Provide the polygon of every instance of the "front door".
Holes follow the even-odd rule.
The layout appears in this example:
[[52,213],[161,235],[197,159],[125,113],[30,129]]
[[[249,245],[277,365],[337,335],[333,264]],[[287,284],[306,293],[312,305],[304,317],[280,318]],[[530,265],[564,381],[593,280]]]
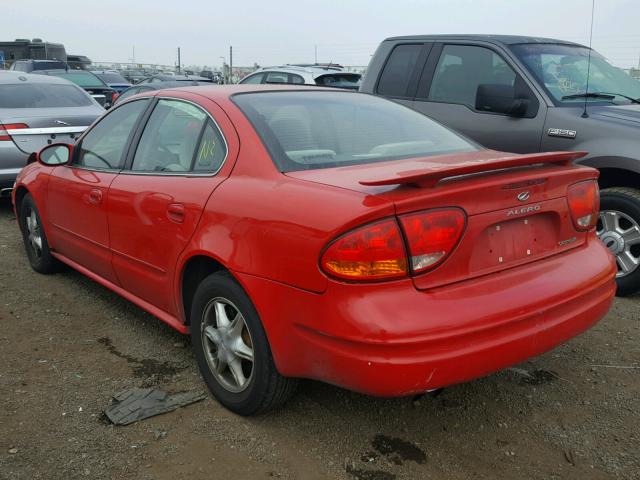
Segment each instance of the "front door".
[[138,119],[148,104],[148,100],[140,100],[117,107],[104,117],[84,135],[74,149],[71,165],[56,167],[51,174],[48,185],[47,201],[50,221],[52,226],[52,244],[57,252],[111,282],[117,283],[111,264],[111,254],[109,248],[109,233],[107,221],[107,200],[109,187],[123,167],[127,148]]
[[217,124],[206,111],[192,103],[176,99],[160,99],[154,107],[128,167],[113,181],[109,193],[109,230],[114,269],[123,287],[138,297],[175,316],[179,316],[178,306],[174,302],[173,281],[177,260],[193,234],[209,197],[226,176],[227,170],[221,171],[228,154],[227,144]]
[[[500,53],[488,47],[478,45],[456,44],[439,44],[433,48],[420,82],[412,107],[445,125],[463,134],[490,149],[520,153],[540,152],[541,138],[546,112],[544,104],[525,81],[503,57]],[[517,97],[525,96],[531,100],[525,116],[516,117],[505,114],[483,111],[475,107],[479,85],[504,86],[512,87]]]

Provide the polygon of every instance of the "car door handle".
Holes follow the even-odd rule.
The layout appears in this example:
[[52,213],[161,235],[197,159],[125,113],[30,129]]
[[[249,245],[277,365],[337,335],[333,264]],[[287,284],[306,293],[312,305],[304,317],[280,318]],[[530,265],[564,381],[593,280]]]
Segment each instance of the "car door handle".
[[183,223],[185,216],[185,210],[184,205],[176,203],[168,204],[167,211],[167,215],[168,219],[176,223]]
[[100,203],[102,199],[102,191],[98,189],[91,189],[89,193],[89,202],[92,204],[96,205]]

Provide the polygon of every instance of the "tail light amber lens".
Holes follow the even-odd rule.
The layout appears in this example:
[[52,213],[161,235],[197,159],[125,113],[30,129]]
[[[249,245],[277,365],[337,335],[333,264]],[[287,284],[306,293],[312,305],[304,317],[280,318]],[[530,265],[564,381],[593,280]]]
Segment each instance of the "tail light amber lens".
[[321,258],[321,267],[328,274],[342,279],[358,281],[370,281],[397,278],[407,276],[407,267],[406,254],[401,234],[397,223],[393,218],[361,227],[340,237],[331,243],[325,251]]
[[597,222],[600,205],[599,190],[596,181],[585,181],[570,186],[567,195],[569,207],[574,225],[577,230],[585,231],[594,228]]
[[419,212],[400,216],[400,221],[406,237],[409,249],[411,268],[414,273],[420,273],[434,268],[443,262],[453,250],[461,238],[466,222],[466,216],[462,210],[455,208]]

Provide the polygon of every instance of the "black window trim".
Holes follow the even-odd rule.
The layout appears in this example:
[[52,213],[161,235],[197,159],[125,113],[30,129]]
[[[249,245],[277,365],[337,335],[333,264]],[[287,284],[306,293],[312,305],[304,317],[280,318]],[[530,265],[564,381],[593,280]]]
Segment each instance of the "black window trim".
[[[135,133],[130,143],[123,169],[119,171],[120,174],[125,175],[158,176],[203,177],[214,177],[220,172],[226,163],[229,156],[229,148],[228,143],[222,129],[218,123],[208,111],[200,105],[192,101],[177,97],[157,95],[153,97],[152,103],[139,121],[138,128],[135,129]],[[217,170],[210,172],[164,172],[134,171],[131,169],[136,152],[143,133],[154,110],[157,104],[161,100],[172,100],[179,101],[190,104],[203,111],[208,119],[218,131],[224,143],[225,149],[225,156]],[[197,148],[199,148],[202,135],[208,122],[205,121],[198,138]]]
[[123,155],[125,160],[122,168],[109,168],[89,167],[76,164],[76,162],[80,153],[85,136],[89,134],[93,129],[119,108],[125,105],[138,101],[148,101],[151,97],[141,97],[133,100],[124,102],[111,108],[94,124],[80,136],[74,146],[71,162],[66,167],[89,171],[112,173],[120,173],[126,166],[130,147],[132,142],[139,127],[140,122],[148,112],[152,102],[150,102],[140,115],[137,121],[137,124],[132,130],[128,137],[123,151]]
[[498,56],[509,66],[516,76],[516,82],[518,77],[522,80],[538,103],[537,107],[531,116],[517,117],[520,118],[537,118],[540,108],[542,102],[537,89],[530,81],[526,74],[522,72],[520,66],[513,60],[509,54],[511,52],[502,51],[494,44],[485,42],[459,41],[453,40],[443,40],[436,42],[425,64],[418,87],[412,100],[421,102],[454,105],[459,105],[467,108],[472,112],[482,114],[509,117],[508,114],[478,110],[461,103],[429,99],[428,97],[437,66],[445,46],[449,45],[460,46],[466,46],[484,48],[488,49]]
[[[386,98],[405,99],[411,100],[415,97],[423,66],[433,48],[434,42],[430,41],[407,41],[394,44],[387,56],[381,69],[375,84],[374,89],[375,94]],[[386,68],[396,48],[408,45],[416,45],[421,47],[416,60],[416,64],[411,74],[411,77],[408,83],[405,95],[401,96],[394,96],[382,94],[378,91],[379,83]]]

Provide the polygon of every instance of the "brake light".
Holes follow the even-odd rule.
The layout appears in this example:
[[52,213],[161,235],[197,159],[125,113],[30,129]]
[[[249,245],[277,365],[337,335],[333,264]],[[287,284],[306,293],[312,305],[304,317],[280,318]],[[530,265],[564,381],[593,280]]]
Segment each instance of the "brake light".
[[14,124],[0,124],[0,141],[11,141],[12,138],[8,132],[8,130],[24,129],[28,128],[28,125],[21,123],[16,123]]
[[111,101],[112,106],[113,104],[119,96],[119,93],[114,91],[112,94]]
[[462,210],[455,208],[450,208],[421,212],[399,216],[408,244],[411,268],[414,273],[420,273],[433,268],[442,263],[453,250],[460,240],[466,224],[466,216]]
[[597,222],[600,205],[599,189],[596,181],[586,181],[569,186],[567,195],[569,207],[574,225],[577,230],[585,231],[594,228]]
[[397,222],[391,218],[356,229],[340,237],[331,243],[321,257],[321,267],[328,274],[343,279],[361,281],[379,280],[403,277],[407,275],[407,267],[406,254],[401,234]]

